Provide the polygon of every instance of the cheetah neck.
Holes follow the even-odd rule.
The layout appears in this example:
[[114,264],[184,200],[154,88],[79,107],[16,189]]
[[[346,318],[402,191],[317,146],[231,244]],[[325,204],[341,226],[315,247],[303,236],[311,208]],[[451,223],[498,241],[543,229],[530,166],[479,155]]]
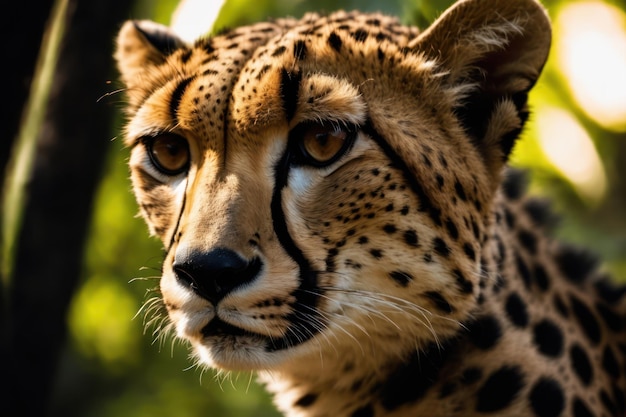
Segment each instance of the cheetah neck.
[[403,415],[409,405],[412,412],[425,413],[430,416],[438,416],[451,415],[450,404],[438,400],[438,393],[442,390],[434,387],[447,378],[442,377],[456,360],[457,344],[452,340],[439,345],[432,344],[420,351],[415,351],[407,357],[390,360],[383,364],[379,362],[375,366],[372,358],[336,355],[334,359],[324,360],[322,366],[305,368],[299,363],[278,371],[260,373],[260,379],[273,394],[276,405],[289,417],[326,416],[350,416]]

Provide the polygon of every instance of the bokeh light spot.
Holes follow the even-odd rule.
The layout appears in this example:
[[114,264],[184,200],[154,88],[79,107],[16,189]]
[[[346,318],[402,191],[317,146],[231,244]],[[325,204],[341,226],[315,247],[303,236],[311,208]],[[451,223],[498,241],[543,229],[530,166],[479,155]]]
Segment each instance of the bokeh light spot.
[[571,92],[580,108],[590,117],[604,127],[613,130],[626,130],[626,15],[616,7],[597,1],[592,2],[576,2],[565,6],[557,16],[555,23],[555,29],[559,34],[555,48],[561,70],[567,79]]
[[594,145],[588,133],[571,114],[563,110],[555,108],[546,108],[539,111],[535,115],[541,148],[546,156],[555,167],[572,185],[581,198],[590,203],[599,202],[605,195],[607,188],[607,180],[604,168]]

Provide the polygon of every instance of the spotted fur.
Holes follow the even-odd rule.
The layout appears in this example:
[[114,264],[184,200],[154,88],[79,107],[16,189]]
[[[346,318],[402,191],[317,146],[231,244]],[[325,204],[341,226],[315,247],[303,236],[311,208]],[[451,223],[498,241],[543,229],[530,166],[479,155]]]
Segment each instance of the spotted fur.
[[221,370],[255,370],[275,395],[277,406],[289,416],[624,416],[626,410],[624,290],[612,286],[591,255],[550,238],[551,214],[544,202],[525,196],[523,175],[505,164],[528,116],[527,96],[540,74],[550,47],[550,24],[544,9],[533,0],[462,0],[424,31],[403,25],[387,15],[344,12],[272,21],[239,28],[186,45],[165,27],[148,22],[128,21],[120,30],[116,57],[128,96],[126,142],[132,149],[130,163],[136,199],[152,233],[162,239],[165,254],[157,308],[162,304],[176,336],[189,342],[199,363]]

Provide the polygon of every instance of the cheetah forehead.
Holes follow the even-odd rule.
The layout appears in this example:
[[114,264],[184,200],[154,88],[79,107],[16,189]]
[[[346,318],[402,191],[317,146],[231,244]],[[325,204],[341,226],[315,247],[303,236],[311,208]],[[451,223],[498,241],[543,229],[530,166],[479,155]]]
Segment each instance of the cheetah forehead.
[[[363,121],[365,108],[358,86],[372,78],[361,67],[344,68],[353,55],[375,63],[381,55],[397,55],[398,62],[403,59],[403,49],[419,32],[418,28],[401,25],[397,19],[383,14],[339,11],[326,16],[310,13],[300,19],[286,18],[234,29],[218,35],[201,38],[189,46],[176,45],[175,49],[154,67],[142,65],[133,71],[123,53],[137,60],[137,46],[123,34],[132,29],[124,27],[120,33],[117,57],[125,81],[129,86],[129,114],[136,116],[128,126],[128,140],[149,134],[151,130],[164,130],[180,127],[195,131],[201,136],[209,136],[224,129],[224,120],[227,114],[235,118],[237,129],[248,129],[292,118],[296,108],[303,109],[299,104],[307,104],[308,114],[301,114],[292,122],[297,123],[303,119],[358,123]],[[290,94],[297,100],[289,110],[276,98]],[[133,29],[143,31],[144,22],[132,22]],[[296,85],[302,94],[292,94],[288,90]],[[350,74],[350,82],[341,77]]]

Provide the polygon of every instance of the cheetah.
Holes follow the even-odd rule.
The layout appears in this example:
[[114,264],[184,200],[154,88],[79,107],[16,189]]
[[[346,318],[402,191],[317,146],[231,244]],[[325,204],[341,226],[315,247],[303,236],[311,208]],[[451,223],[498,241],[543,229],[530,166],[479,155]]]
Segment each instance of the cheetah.
[[551,44],[551,25],[543,5],[533,0],[460,0],[422,31],[383,14],[342,11],[269,21],[230,30],[186,44],[166,27],[147,21],[125,21],[118,35],[115,56],[127,96],[125,142],[130,149],[130,174],[138,206],[152,234],[160,239],[165,250],[158,295],[150,308],[167,321],[169,330],[187,343],[198,366],[225,371],[253,371],[274,396],[276,407],[290,417],[334,416],[367,417],[392,416],[625,416],[626,371],[625,290],[609,280],[591,254],[551,237],[552,213],[544,201],[526,195],[524,174],[506,163],[529,115],[526,98],[542,71]]

